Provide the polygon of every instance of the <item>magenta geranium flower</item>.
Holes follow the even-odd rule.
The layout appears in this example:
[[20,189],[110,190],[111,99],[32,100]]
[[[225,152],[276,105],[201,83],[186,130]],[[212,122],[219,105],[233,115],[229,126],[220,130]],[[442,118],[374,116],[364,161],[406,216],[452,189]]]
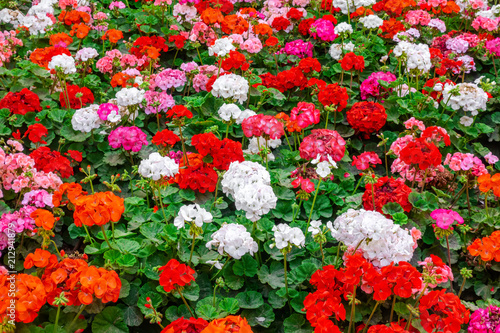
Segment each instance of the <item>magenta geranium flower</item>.
[[459,224],[463,224],[464,223],[464,219],[460,216],[460,214],[452,210],[440,209],[435,209],[430,215],[436,222],[436,226],[442,229],[447,230],[455,221]]

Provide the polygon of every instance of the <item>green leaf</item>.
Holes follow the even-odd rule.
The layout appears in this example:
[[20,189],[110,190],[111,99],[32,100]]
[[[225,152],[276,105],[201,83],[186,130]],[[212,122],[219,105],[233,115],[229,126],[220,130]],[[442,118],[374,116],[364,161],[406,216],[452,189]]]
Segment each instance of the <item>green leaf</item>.
[[241,259],[237,261],[233,264],[232,269],[235,275],[239,276],[243,276],[244,275],[249,277],[253,277],[256,273],[257,275],[258,264],[256,260],[248,254],[245,254]]
[[[333,209],[329,199],[326,195],[318,195],[314,207],[312,216],[312,220],[317,220],[321,218],[321,217],[326,218],[330,218],[333,214]],[[311,210],[313,200],[312,199],[304,201],[303,206],[308,215]],[[291,207],[288,208],[291,210]]]
[[307,280],[309,280],[311,276],[315,271],[321,267],[320,263],[317,265],[309,261],[304,261],[301,265],[294,269],[290,272],[290,278],[293,282],[293,284],[299,284]]
[[134,255],[130,254],[124,254],[116,261],[118,265],[119,265],[123,267],[133,267],[137,261],[136,257]]
[[492,121],[497,124],[500,124],[500,112],[496,112],[491,115],[491,117]]
[[218,318],[219,315],[217,310],[218,309],[213,306],[213,297],[207,297],[197,303],[195,311],[198,316],[204,319],[209,321]]
[[139,243],[135,241],[126,239],[119,239],[116,243],[120,251],[124,253],[136,254],[141,247]]
[[234,314],[238,312],[240,308],[239,305],[238,300],[234,298],[224,298],[223,300],[219,302],[218,306],[222,311],[230,314]]
[[278,295],[277,291],[273,290],[272,289],[269,293],[268,298],[268,302],[273,308],[278,309],[283,307],[286,303],[286,298],[282,297]]
[[124,321],[127,326],[135,327],[141,325],[143,321],[143,315],[140,310],[137,306],[130,306],[125,309],[123,313],[124,317]]
[[63,122],[64,118],[67,113],[67,110],[59,109],[51,109],[49,113],[48,112],[48,117],[58,123],[59,123]]
[[307,313],[301,309],[305,308],[304,307],[304,301],[305,297],[310,293],[303,291],[301,291],[297,297],[293,299],[292,300],[290,303],[294,310],[299,313]]
[[62,127],[60,131],[60,135],[67,139],[68,141],[75,142],[83,142],[87,140],[91,135],[91,133],[88,133],[78,132],[74,130],[73,129],[71,125],[67,125]]
[[396,304],[395,302],[394,310],[398,315],[403,316],[409,316],[410,312],[407,307],[406,303],[401,302],[397,302]]
[[97,333],[128,333],[129,331],[127,324],[124,321],[124,311],[118,307],[114,306],[106,307],[103,311],[96,315],[92,323],[92,332]]
[[254,291],[246,291],[248,292],[239,293],[236,297],[237,300],[240,307],[244,309],[254,309],[258,308],[264,304],[264,301],[261,293]]
[[281,288],[285,286],[284,279],[284,267],[280,262],[273,261],[270,266],[263,265],[260,269],[258,273],[258,277],[261,283],[266,284],[266,283],[274,289]]
[[233,273],[233,270],[228,267],[229,268],[225,269],[223,274],[225,279],[226,284],[229,288],[233,290],[237,290],[244,286],[245,279],[242,277],[238,276]]
[[196,198],[195,193],[193,190],[189,189],[181,189],[179,192],[180,197],[187,201],[194,201]]
[[156,243],[163,243],[164,241],[160,238],[160,234],[161,234],[164,228],[165,224],[163,224],[159,222],[149,222],[151,223],[146,223],[141,225],[140,228],[140,233],[147,238]]
[[283,324],[285,333],[293,333],[302,332],[301,328],[303,327],[306,322],[306,321],[303,315],[297,314],[292,314],[292,315],[284,320]]
[[397,213],[404,213],[404,211],[402,207],[399,203],[395,202],[390,202],[386,204],[382,207],[383,214],[384,213],[393,216]]
[[241,315],[244,318],[246,318],[250,326],[256,326],[258,325],[267,328],[273,323],[275,319],[275,315],[272,308],[269,304],[265,304],[257,309],[251,310],[244,310]]
[[291,201],[278,200],[277,204],[275,209],[272,210],[272,215],[278,219],[282,219],[288,222],[294,221],[293,220],[293,212],[290,206],[294,203]]

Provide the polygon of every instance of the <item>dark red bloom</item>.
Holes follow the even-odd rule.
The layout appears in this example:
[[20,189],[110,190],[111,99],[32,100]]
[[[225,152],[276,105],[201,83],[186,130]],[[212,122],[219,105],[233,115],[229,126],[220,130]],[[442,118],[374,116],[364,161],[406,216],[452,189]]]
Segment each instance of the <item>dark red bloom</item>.
[[68,156],[76,162],[81,162],[82,160],[82,153],[78,151],[74,150],[67,150],[69,151],[65,154]]
[[385,109],[381,104],[373,102],[368,102],[364,101],[355,103],[351,109],[346,113],[348,123],[352,126],[353,129],[364,134],[365,138],[369,138],[370,134],[379,131],[385,124],[387,119],[387,115]]
[[316,17],[312,18],[309,18],[301,21],[298,27],[298,30],[300,34],[304,36],[308,36],[310,34],[309,30],[312,24],[316,21]]
[[275,18],[274,19],[271,25],[271,26],[278,31],[284,30],[287,29],[291,22],[287,19],[284,17],[280,16]]
[[248,62],[247,61],[245,56],[241,53],[237,51],[230,51],[229,53],[229,57],[228,57],[223,60],[222,59],[221,67],[226,71],[230,71],[234,69],[240,69],[240,68],[244,71],[246,71],[249,67],[250,63]]
[[40,103],[39,97],[37,95],[26,88],[24,88],[19,92],[8,92],[0,101],[0,109],[4,108],[9,109],[10,112],[14,114],[24,115],[29,112],[38,112],[42,110]]
[[309,73],[312,71],[320,72],[321,70],[321,65],[319,61],[315,58],[307,57],[308,58],[301,59],[299,63],[298,68],[304,73]]
[[288,19],[293,19],[298,21],[299,20],[303,17],[303,13],[296,8],[292,7],[287,13],[286,15]]
[[29,156],[35,160],[35,168],[38,170],[43,171],[47,173],[52,172],[57,173],[63,178],[67,178],[73,175],[73,169],[70,164],[70,162],[67,158],[63,156],[57,151],[51,151],[49,147],[43,146],[33,151]]
[[[385,176],[378,179],[375,184],[366,184],[365,189],[366,189],[363,195],[363,206],[365,210],[374,210],[373,203],[373,198],[375,199],[376,211],[383,214],[382,208],[386,203],[395,202],[400,204],[405,212],[409,212],[412,207],[411,203],[408,201],[408,197],[412,189],[405,185],[404,180],[401,178],[396,179]],[[375,192],[372,195],[373,187]]]

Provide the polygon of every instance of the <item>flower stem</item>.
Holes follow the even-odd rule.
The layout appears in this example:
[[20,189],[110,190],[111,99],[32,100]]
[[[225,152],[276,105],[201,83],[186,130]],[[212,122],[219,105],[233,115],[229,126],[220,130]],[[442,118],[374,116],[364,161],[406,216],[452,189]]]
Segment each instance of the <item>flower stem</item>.
[[353,288],[352,298],[351,302],[352,302],[351,306],[351,310],[349,324],[348,328],[347,333],[350,333],[354,318],[355,310],[355,306],[356,294],[357,286],[356,284]]
[[307,236],[308,230],[310,223],[314,207],[317,196],[319,192],[320,187],[322,180],[322,178],[320,178],[318,184],[318,186],[316,190],[315,195],[313,199],[313,201],[307,223],[305,236]]
[[[450,236],[446,235],[447,254],[448,258],[448,263],[451,270],[451,258],[449,242],[449,237]],[[449,280],[450,284],[450,288],[452,292],[453,290],[453,285],[451,280]]]
[[291,310],[290,302],[289,297],[288,283],[287,276],[287,252],[285,252],[283,253],[284,259],[284,270],[285,288],[287,300],[287,302],[289,306],[290,310]]
[[196,234],[197,233],[193,232],[192,244],[191,249],[190,256],[188,264],[189,267],[191,265],[192,259],[193,254],[196,240]]
[[389,322],[390,324],[393,320],[394,309],[397,297],[396,295],[393,295],[393,299],[391,309]]
[[190,313],[193,318],[195,318],[195,317],[191,309],[183,295],[180,289],[178,288],[177,290],[180,296]]
[[60,313],[61,306],[60,304],[57,308],[56,318],[55,321],[54,328],[53,332],[56,333],[57,333],[58,328],[58,324]]
[[368,319],[365,323],[365,326],[362,332],[363,333],[365,333],[367,331],[368,327],[369,324],[378,306],[380,302],[377,301]]
[[457,295],[457,296],[459,299],[464,288],[467,278],[465,276],[464,278],[459,291]]
[[85,308],[87,306],[82,304],[80,307],[79,311],[77,313],[74,317],[73,319],[67,328],[68,331],[70,331],[70,328],[74,325],[76,321],[79,317]]
[[105,240],[108,245],[109,248],[112,249],[113,249],[113,248],[110,243],[107,236],[105,231],[102,225],[101,224],[101,229]]

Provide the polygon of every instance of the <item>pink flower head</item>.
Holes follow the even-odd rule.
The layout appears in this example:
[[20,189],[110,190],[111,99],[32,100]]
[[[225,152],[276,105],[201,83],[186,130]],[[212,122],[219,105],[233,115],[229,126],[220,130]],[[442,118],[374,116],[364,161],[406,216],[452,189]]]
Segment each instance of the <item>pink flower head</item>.
[[381,160],[375,152],[365,152],[357,156],[353,156],[353,160],[352,165],[356,167],[358,170],[363,171],[371,167],[375,167],[378,164],[382,164]]
[[114,111],[118,115],[119,107],[111,103],[105,103],[100,105],[98,110],[97,111],[99,118],[104,121],[107,121],[108,115],[112,112]]
[[114,130],[109,134],[108,139],[109,143],[112,148],[118,148],[123,147],[124,150],[136,152],[140,151],[143,145],[148,145],[147,136],[140,128],[134,126],[130,127],[126,127],[120,126]]
[[285,53],[288,55],[294,55],[302,59],[302,58],[311,57],[313,56],[313,48],[314,48],[311,42],[304,42],[303,40],[300,39],[286,43],[284,48],[279,51],[280,55],[281,53]]
[[322,19],[318,19],[311,25],[309,30],[312,37],[316,39],[318,38],[323,41],[327,42],[331,42],[334,41],[337,36],[334,31],[334,26],[332,22],[328,20]]
[[320,154],[320,161],[328,161],[328,154],[335,162],[339,162],[344,157],[346,146],[345,148],[346,143],[339,133],[333,130],[325,129],[313,129],[311,134],[304,138],[299,148],[301,158],[308,160],[313,160]]
[[417,127],[419,130],[424,131],[426,127],[425,126],[423,122],[414,118],[415,117],[411,117],[410,119],[405,122],[404,123],[406,129],[412,129],[413,127]]
[[440,209],[435,209],[430,215],[436,222],[436,226],[441,229],[446,230],[456,222],[459,224],[463,224],[464,222],[463,218],[456,212],[452,210]]
[[122,9],[126,8],[125,4],[123,2],[119,1],[114,1],[109,5],[109,9],[112,10],[116,8],[117,9]]
[[450,267],[443,262],[440,258],[436,256],[431,254],[430,257],[425,258],[424,261],[418,262],[419,266],[423,266],[424,273],[436,279],[436,284],[429,284],[429,288],[434,288],[439,284],[447,282],[448,280],[453,281],[454,279],[452,271]]
[[170,69],[166,69],[158,74],[155,78],[154,83],[154,87],[150,88],[158,87],[165,91],[171,88],[175,88],[179,87],[184,86],[187,80],[184,72],[180,70]]
[[490,151],[488,154],[484,156],[485,160],[491,165],[492,165],[496,163],[500,160],[499,159],[496,155],[493,155]]
[[282,123],[278,120],[272,116],[266,115],[258,114],[249,117],[242,121],[242,128],[244,133],[246,137],[251,137],[253,136],[258,137],[263,136],[267,136],[271,139],[278,139],[284,135],[284,128]]
[[175,104],[174,98],[165,91],[159,92],[152,90],[150,90],[145,93],[144,97],[147,104],[145,111],[146,114],[165,112],[174,106]]
[[[395,81],[397,77],[393,73],[387,72],[374,72],[365,80],[362,83],[360,87],[361,95],[361,99],[366,100],[369,96],[378,97],[380,94],[380,87],[379,80],[385,81],[389,83]],[[386,91],[388,90],[382,87],[382,91]]]
[[301,128],[305,128],[311,125],[318,124],[320,120],[320,113],[319,109],[315,108],[314,104],[305,102],[299,102],[296,107],[291,110],[290,120],[297,121],[297,123]]

